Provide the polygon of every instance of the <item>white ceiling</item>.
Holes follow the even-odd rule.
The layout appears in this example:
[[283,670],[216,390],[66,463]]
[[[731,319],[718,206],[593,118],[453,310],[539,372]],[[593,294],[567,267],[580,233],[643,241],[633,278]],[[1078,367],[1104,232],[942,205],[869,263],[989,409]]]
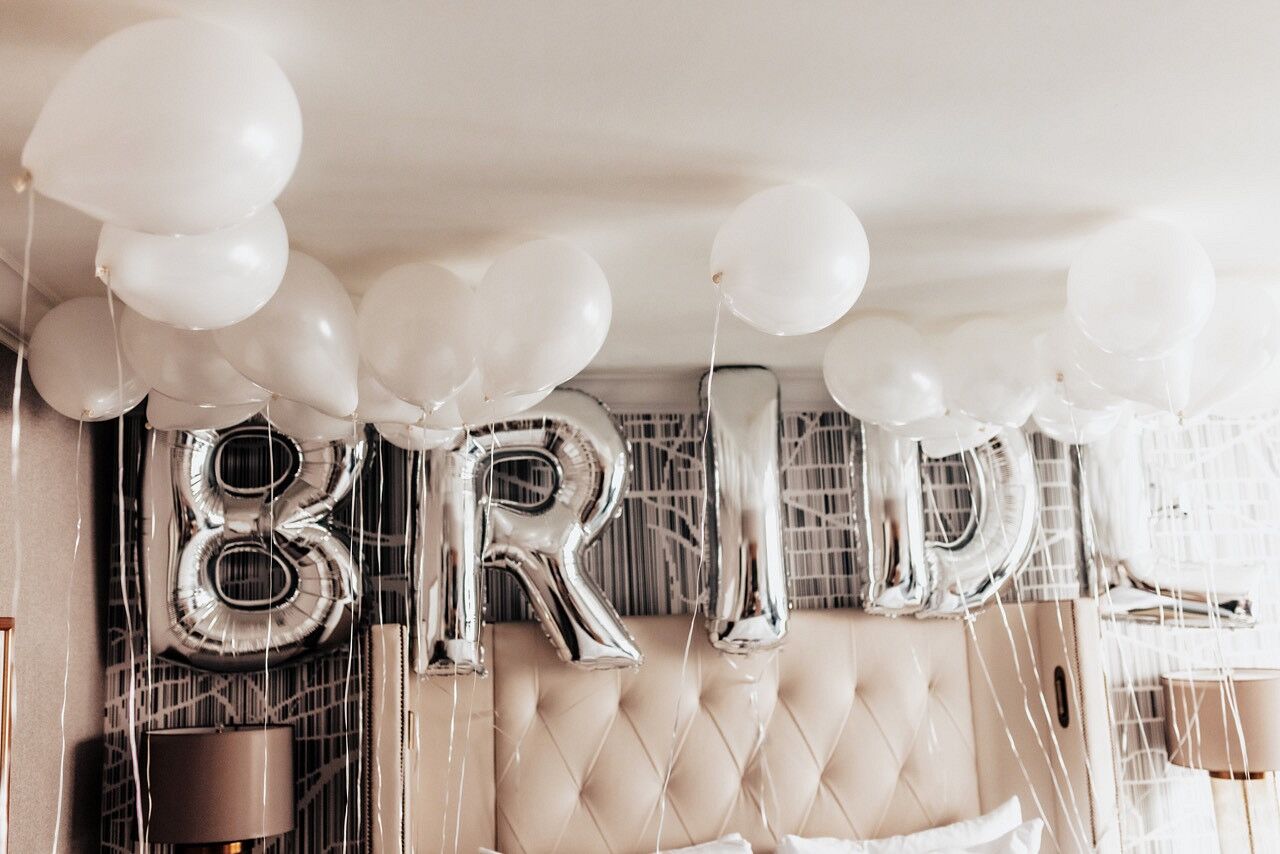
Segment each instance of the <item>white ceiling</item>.
[[[770,184],[800,180],[821,184],[846,198],[867,225],[872,257],[869,286],[856,310],[889,307],[932,319],[994,309],[1048,310],[1059,305],[1071,252],[1094,228],[1118,216],[1148,212],[1178,221],[1202,238],[1221,274],[1280,279],[1280,6],[1270,2],[981,3],[503,2],[136,2],[3,0],[0,33],[0,173],[17,171],[20,148],[47,92],[74,59],[102,36],[134,22],[163,15],[185,15],[222,23],[261,43],[282,64],[299,94],[306,128],[300,166],[280,202],[294,245],[328,263],[355,294],[394,263],[427,258],[476,277],[497,252],[533,236],[560,235],[579,242],[600,260],[615,290],[615,320],[595,369],[687,368],[707,362],[715,301],[706,261],[716,227],[739,200]],[[34,248],[36,279],[55,299],[93,291],[92,262],[97,226],[77,213],[40,198]],[[776,340],[726,319],[717,360],[762,362],[783,369],[812,369],[820,362],[824,335]],[[21,255],[25,211],[19,198],[0,190],[0,251],[14,264]]]

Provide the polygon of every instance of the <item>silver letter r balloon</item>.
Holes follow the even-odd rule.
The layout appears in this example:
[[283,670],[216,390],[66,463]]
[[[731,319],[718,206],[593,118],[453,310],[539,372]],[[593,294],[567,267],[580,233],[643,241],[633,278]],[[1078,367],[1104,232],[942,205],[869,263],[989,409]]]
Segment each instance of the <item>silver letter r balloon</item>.
[[[494,424],[475,428],[462,447],[430,453],[427,494],[422,495],[415,627],[416,671],[444,675],[483,671],[481,641],[482,567],[511,572],[518,581],[546,635],[564,661],[592,670],[639,666],[642,655],[607,597],[582,567],[582,553],[619,511],[630,473],[629,446],[607,409],[597,399],[578,391],[558,390],[528,411]],[[481,482],[494,465],[521,459],[536,459],[551,468],[555,482],[550,495],[536,507],[519,506],[486,496]]]

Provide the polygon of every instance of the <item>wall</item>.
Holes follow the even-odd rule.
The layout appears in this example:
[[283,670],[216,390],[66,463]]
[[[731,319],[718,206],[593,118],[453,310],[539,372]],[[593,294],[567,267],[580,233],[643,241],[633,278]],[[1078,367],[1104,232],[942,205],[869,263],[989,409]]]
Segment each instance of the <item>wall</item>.
[[[28,382],[22,394],[19,492],[15,495],[10,478],[9,434],[13,422],[11,403],[15,354],[0,347],[0,569],[0,614],[16,616],[16,725],[13,743],[10,852],[51,851],[60,796],[63,810],[57,852],[97,850],[102,732],[103,672],[99,537],[100,521],[93,513],[95,491],[93,435],[96,431],[86,427],[77,453],[78,425],[45,406]],[[21,525],[22,562],[15,613],[15,524]],[[60,728],[66,668],[65,752]],[[80,546],[76,553],[77,508],[82,522]]]

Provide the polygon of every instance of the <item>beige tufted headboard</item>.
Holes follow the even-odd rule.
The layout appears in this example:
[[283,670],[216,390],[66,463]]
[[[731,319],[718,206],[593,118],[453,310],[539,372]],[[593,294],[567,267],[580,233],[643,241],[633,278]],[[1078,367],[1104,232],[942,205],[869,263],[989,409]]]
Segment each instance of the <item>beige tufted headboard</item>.
[[[777,653],[735,658],[713,650],[696,622],[687,665],[682,667],[690,617],[645,617],[626,620],[646,656],[638,672],[584,672],[560,663],[534,623],[508,623],[489,627],[487,640],[489,678],[432,679],[407,675],[403,628],[375,627],[369,687],[376,757],[370,816],[372,850],[379,852],[475,851],[481,844],[509,854],[556,852],[645,852],[703,842],[737,830],[767,853],[783,833],[863,838],[913,831],[978,814],[1019,793],[1027,814],[1043,813],[1049,825],[1046,851],[1118,850],[1115,787],[1093,603],[1079,601],[990,608],[973,622],[894,620],[853,611],[797,612],[785,647]],[[665,800],[659,797],[670,766]]]

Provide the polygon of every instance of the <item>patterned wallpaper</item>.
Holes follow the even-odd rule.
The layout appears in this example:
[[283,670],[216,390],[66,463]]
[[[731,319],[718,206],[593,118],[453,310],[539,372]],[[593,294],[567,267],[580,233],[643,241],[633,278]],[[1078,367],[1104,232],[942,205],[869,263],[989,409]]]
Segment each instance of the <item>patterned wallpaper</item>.
[[[138,728],[273,720],[293,723],[298,735],[298,830],[266,848],[273,853],[360,851],[363,770],[358,746],[363,732],[361,644],[350,644],[318,658],[271,668],[270,674],[215,675],[147,656],[137,595],[137,475],[146,439],[141,418],[126,421],[124,502],[125,560],[112,563],[103,830],[105,851],[132,852],[136,810],[128,740],[130,692]],[[633,448],[634,474],[622,515],[590,549],[586,563],[622,614],[690,613],[696,597],[701,505],[700,429],[697,415],[675,412],[627,412],[617,416]],[[859,485],[850,478],[849,460],[857,438],[856,425],[842,412],[794,412],[785,414],[782,435],[783,498],[793,601],[799,608],[846,607],[856,604]],[[1174,629],[1107,626],[1120,743],[1127,849],[1146,852],[1172,851],[1170,839],[1211,839],[1212,821],[1196,784],[1164,763],[1158,704],[1152,681],[1161,662],[1138,665],[1142,655],[1167,645]],[[412,507],[410,462],[403,451],[375,443],[354,494],[336,511],[337,527],[354,542],[365,585],[364,622],[405,621],[409,573],[404,544]],[[1065,448],[1040,435],[1032,436],[1044,507],[1033,563],[1018,577],[1008,599],[1052,599],[1079,596],[1082,551],[1073,459]],[[1227,514],[1263,516],[1280,508],[1258,498],[1267,488],[1239,476],[1280,480],[1274,465],[1280,441],[1280,420],[1264,426],[1234,426],[1221,436],[1199,438],[1201,453],[1212,441],[1229,441],[1244,449],[1226,462],[1215,455],[1199,507],[1182,508],[1210,514],[1220,527]],[[927,463],[926,516],[937,531],[957,530],[967,509],[954,459]],[[514,584],[501,574],[489,574],[487,615],[490,620],[523,619],[528,612]],[[1158,487],[1187,499],[1187,443],[1154,435],[1149,442],[1153,466],[1172,453],[1179,485]],[[529,498],[547,487],[539,470],[499,469],[494,491],[515,498]],[[1280,652],[1280,637],[1263,629],[1241,634],[1253,660]],[[1279,545],[1272,527],[1254,537],[1257,549]],[[1184,629],[1201,649],[1204,634]]]

